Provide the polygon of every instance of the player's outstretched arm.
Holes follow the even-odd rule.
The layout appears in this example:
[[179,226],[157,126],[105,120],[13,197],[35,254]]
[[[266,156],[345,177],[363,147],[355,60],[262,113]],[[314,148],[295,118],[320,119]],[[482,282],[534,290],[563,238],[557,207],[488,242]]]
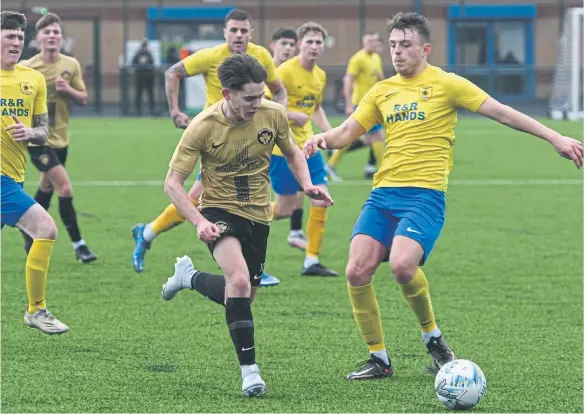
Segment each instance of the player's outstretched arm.
[[174,123],[177,128],[186,128],[188,125],[188,116],[179,110],[178,98],[179,90],[180,80],[188,77],[189,76],[187,72],[183,60],[175,64],[165,71],[165,91],[170,115]]
[[48,136],[48,113],[37,115],[33,115],[32,120],[32,128],[25,125],[14,116],[12,118],[15,123],[7,127],[5,131],[11,132],[13,137],[16,142],[21,142],[26,141],[36,145],[43,145],[47,142]]
[[320,149],[335,149],[342,148],[352,143],[353,141],[366,132],[362,125],[353,118],[349,117],[339,126],[324,133],[318,134],[310,138],[304,145],[304,153],[307,158],[315,154]]
[[552,144],[560,156],[572,160],[577,168],[581,168],[583,163],[584,148],[581,142],[572,138],[566,137],[544,125],[532,118],[508,106],[503,104],[492,98],[488,97],[478,109],[478,113],[519,131],[528,133],[545,140]]
[[172,202],[183,216],[197,228],[197,234],[201,240],[207,243],[216,240],[220,233],[219,228],[204,218],[194,206],[190,200],[184,188],[184,183],[189,176],[185,174],[177,171],[171,168],[168,172],[165,182],[164,188],[167,195]]

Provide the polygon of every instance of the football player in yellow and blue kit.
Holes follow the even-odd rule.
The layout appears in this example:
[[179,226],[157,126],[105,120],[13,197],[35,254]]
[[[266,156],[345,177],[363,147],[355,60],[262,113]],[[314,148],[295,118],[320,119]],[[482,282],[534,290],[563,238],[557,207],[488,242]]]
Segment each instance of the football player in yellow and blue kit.
[[[349,61],[344,79],[345,109],[346,114],[350,116],[366,93],[379,81],[384,79],[382,58],[379,53],[381,46],[381,42],[379,34],[375,32],[366,32],[362,39],[363,48],[352,56]],[[336,150],[328,160],[327,167],[330,176],[333,181],[343,181],[337,174],[336,169],[344,153],[363,147],[370,144],[374,161],[369,163],[365,169],[365,174],[369,179],[377,170],[376,163],[380,163],[384,150],[384,133],[382,123],[374,126],[368,131],[364,139],[356,140],[351,146]]]
[[23,14],[5,10],[1,14],[1,84],[2,88],[0,100],[1,142],[1,199],[0,203],[1,217],[1,226],[7,225],[18,228],[30,236],[33,240],[26,262],[26,284],[28,304],[24,317],[24,324],[48,334],[59,334],[68,331],[68,327],[53,316],[47,309],[45,299],[46,281],[50,259],[57,234],[57,230],[53,219],[34,199],[23,190],[27,147],[29,143],[41,145],[47,141],[48,135],[47,90],[45,81],[42,74],[17,63],[22,53],[27,22]]
[[[200,74],[204,76],[206,91],[206,108],[214,104],[223,98],[221,84],[217,74],[217,69],[226,58],[234,54],[246,53],[256,58],[266,70],[267,74],[266,84],[273,94],[273,100],[285,106],[287,102],[286,91],[276,73],[276,69],[270,53],[263,47],[250,42],[251,34],[251,16],[246,12],[235,8],[226,16],[224,34],[226,42],[215,47],[199,50],[182,61],[177,63],[167,70],[165,85],[170,114],[176,128],[185,128],[188,124],[188,116],[179,110],[178,101],[179,80]],[[183,223],[185,219],[174,205],[170,204],[154,221],[148,224],[138,224],[133,227],[132,232],[135,243],[132,259],[133,267],[136,272],[142,272],[144,268],[144,258],[146,250],[151,247],[151,243],[157,235]],[[189,192],[190,199],[197,206],[203,189],[199,176]],[[264,272],[261,286],[271,286],[279,284],[279,280]]]
[[322,148],[339,148],[345,146],[381,121],[386,129],[386,149],[381,166],[374,177],[374,188],[354,227],[346,273],[349,293],[356,322],[369,348],[370,359],[348,375],[346,379],[365,379],[389,377],[393,371],[385,346],[376,296],[372,286],[372,276],[381,262],[388,259],[391,269],[404,297],[417,317],[435,371],[456,357],[443,339],[434,316],[425,274],[420,267],[426,262],[443,227],[445,214],[445,193],[452,164],[452,150],[458,106],[495,120],[514,129],[525,132],[548,141],[561,156],[572,160],[579,169],[582,165],[584,149],[579,141],[563,136],[526,115],[498,102],[468,80],[426,63],[430,50],[428,20],[418,13],[398,13],[388,23],[389,40],[393,64],[397,75],[378,83],[361,101],[355,113],[340,126],[326,133],[312,137],[304,146],[307,156]]
[[[309,22],[297,28],[299,55],[281,64],[276,70],[288,93],[288,117],[291,129],[300,148],[313,133],[311,120],[316,113],[323,117],[321,103],[326,83],[326,73],[315,63],[324,51],[324,42],[328,32],[320,25],[313,22]],[[313,200],[307,224],[307,236],[308,240],[302,274],[306,276],[338,276],[337,272],[328,268],[320,263],[319,256],[323,242],[327,215],[327,206],[318,200]],[[280,150],[275,147],[270,166],[270,178],[276,197],[274,208],[274,218],[289,217],[296,206],[296,194],[301,188],[291,172]],[[318,152],[307,160],[313,184],[323,186],[327,185],[327,172],[322,154]]]

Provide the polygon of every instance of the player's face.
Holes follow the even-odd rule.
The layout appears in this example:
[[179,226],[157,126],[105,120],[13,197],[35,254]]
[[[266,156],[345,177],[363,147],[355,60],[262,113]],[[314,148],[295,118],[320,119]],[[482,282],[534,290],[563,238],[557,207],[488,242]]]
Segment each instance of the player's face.
[[417,31],[410,29],[401,30],[395,29],[390,34],[389,42],[392,62],[397,73],[404,76],[409,76],[415,73],[418,68],[430,52],[431,49],[430,44],[424,42]]
[[365,50],[369,53],[376,53],[378,48],[379,38],[377,34],[372,34],[374,35],[365,35],[363,38],[363,46]]
[[318,59],[323,54],[324,50],[324,39],[322,33],[318,32],[308,32],[300,42],[299,47],[300,54],[305,59],[309,61],[314,61]]
[[45,50],[51,52],[58,51],[60,48],[63,36],[61,27],[59,24],[55,23],[44,28],[38,32],[37,37],[37,41],[41,50]]
[[24,45],[24,32],[21,30],[15,30],[1,29],[1,52],[2,66],[14,66],[20,59]]
[[228,49],[233,53],[242,53],[246,52],[248,43],[251,38],[251,23],[247,20],[242,21],[236,20],[228,20],[224,29],[224,36],[228,46]]
[[286,61],[293,57],[296,51],[296,40],[289,38],[281,38],[271,44],[272,48],[275,59],[281,63]]
[[232,91],[227,89],[223,89],[223,94],[232,112],[237,116],[240,121],[246,121],[252,119],[256,114],[259,109],[264,94],[265,82],[259,83],[249,83],[244,85],[242,91]]

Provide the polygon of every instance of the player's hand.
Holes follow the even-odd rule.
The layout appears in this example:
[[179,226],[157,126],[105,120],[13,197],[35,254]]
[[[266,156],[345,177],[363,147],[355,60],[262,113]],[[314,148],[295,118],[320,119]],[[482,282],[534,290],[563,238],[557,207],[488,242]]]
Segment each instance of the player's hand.
[[301,127],[305,125],[309,120],[310,119],[308,115],[302,112],[293,112],[289,113],[288,118],[291,120],[297,125]]
[[57,92],[67,93],[70,89],[70,85],[69,84],[62,76],[58,76],[55,81],[56,89]]
[[347,104],[345,108],[345,112],[347,116],[350,116],[355,110],[354,106],[351,104]]
[[559,155],[565,158],[572,160],[579,170],[583,165],[584,150],[582,142],[575,139],[563,136],[560,136],[559,139],[553,141],[552,144]]
[[176,128],[185,129],[188,127],[189,121],[188,116],[185,114],[179,111],[174,111],[171,113],[171,117]]
[[20,142],[27,141],[36,137],[32,128],[28,127],[22,123],[14,116],[12,116],[13,121],[14,120],[15,124],[10,125],[6,127],[6,131],[12,131],[12,135],[15,141]]
[[309,140],[305,142],[304,147],[304,154],[307,159],[314,155],[321,149],[326,150],[327,146],[324,138],[322,134],[317,134],[319,135],[312,136]]
[[327,206],[331,206],[335,204],[329,193],[326,187],[320,186],[309,185],[304,187],[304,193],[309,197],[316,200],[320,200],[325,201]]
[[200,240],[206,243],[214,242],[219,237],[221,233],[218,227],[213,223],[205,219],[197,225],[197,234]]

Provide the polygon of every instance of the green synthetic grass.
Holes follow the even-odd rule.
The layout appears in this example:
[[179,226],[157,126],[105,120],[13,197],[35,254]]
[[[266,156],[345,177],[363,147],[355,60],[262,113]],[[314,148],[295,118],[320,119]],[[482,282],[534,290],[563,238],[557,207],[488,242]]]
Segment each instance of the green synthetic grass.
[[[50,337],[24,327],[22,319],[26,303],[23,242],[18,232],[6,227],[2,232],[2,412],[416,412],[445,411],[433,392],[433,380],[423,369],[429,361],[415,321],[385,265],[377,271],[375,283],[387,343],[396,373],[392,379],[370,382],[348,382],[343,378],[359,360],[367,359],[367,349],[355,325],[343,275],[335,279],[301,278],[302,253],[287,246],[288,221],[277,222],[272,226],[266,270],[283,280],[281,286],[260,290],[253,308],[256,331],[257,359],[268,387],[264,399],[243,399],[239,367],[224,320],[224,309],[193,292],[183,291],[170,303],[160,298],[161,284],[172,274],[175,257],[190,254],[197,268],[215,272],[216,266],[190,225],[183,225],[156,240],[147,255],[145,273],[135,274],[131,265],[131,225],[152,220],[168,204],[161,185],[145,185],[145,181],[163,180],[180,132],[166,119],[74,119],[71,128],[72,142],[68,170],[74,183],[75,203],[83,236],[100,260],[87,266],[75,262],[70,241],[59,219],[56,198],[50,210],[61,230],[51,262],[47,295],[48,308],[72,329],[64,336]],[[482,119],[466,118],[459,122],[452,184],[448,193],[446,225],[426,268],[438,323],[457,356],[479,363],[488,380],[487,396],[475,410],[489,412],[582,412],[582,196],[581,173],[544,142]],[[371,188],[361,175],[367,151],[348,154],[337,171],[348,183],[330,185],[336,204],[330,211],[322,262],[344,274],[352,226]],[[549,123],[563,133],[582,139],[581,124]],[[25,188],[34,195],[38,173],[30,167]],[[91,181],[136,181],[130,185],[95,186]],[[555,183],[519,180],[561,180]],[[493,180],[515,180],[506,184]]]

